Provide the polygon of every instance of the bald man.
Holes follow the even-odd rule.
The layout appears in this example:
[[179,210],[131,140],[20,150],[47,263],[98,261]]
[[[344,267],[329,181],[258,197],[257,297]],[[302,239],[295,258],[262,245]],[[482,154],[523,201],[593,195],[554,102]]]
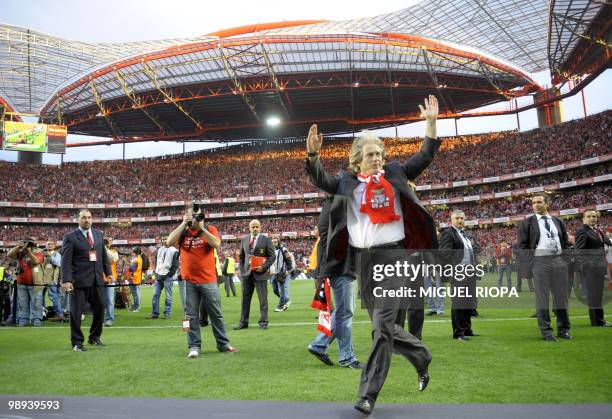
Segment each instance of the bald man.
[[[242,305],[240,322],[233,330],[248,329],[249,322],[251,299],[256,288],[260,305],[260,310],[259,327],[263,330],[268,329],[268,306],[267,295],[268,280],[270,276],[269,270],[275,260],[275,252],[271,240],[266,236],[261,233],[261,224],[259,220],[255,219],[249,223],[249,235],[243,237],[241,241],[239,261],[239,269],[241,277],[242,289]],[[254,269],[251,265],[252,257],[261,258],[265,258],[264,262],[259,266]]]

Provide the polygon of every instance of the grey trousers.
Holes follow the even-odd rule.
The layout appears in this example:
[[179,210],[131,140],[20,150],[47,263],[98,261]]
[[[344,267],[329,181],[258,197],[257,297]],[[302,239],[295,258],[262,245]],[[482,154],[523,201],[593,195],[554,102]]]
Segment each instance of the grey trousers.
[[568,287],[568,267],[566,262],[559,256],[541,256],[534,258],[534,262],[532,270],[533,274],[536,302],[536,311],[539,329],[543,337],[552,335],[551,321],[549,312],[550,296],[552,293],[553,303],[553,311],[556,315],[557,319],[557,332],[567,332],[570,328],[570,324],[568,312],[568,295],[567,291]]
[[406,302],[394,300],[375,302],[371,294],[374,286],[381,287],[386,290],[397,289],[402,285],[401,281],[385,280],[375,283],[371,275],[373,265],[383,263],[393,264],[398,258],[398,251],[389,251],[358,249],[358,263],[362,293],[372,325],[372,345],[370,354],[362,372],[359,390],[359,396],[375,401],[385,381],[390,366],[393,350],[405,357],[415,368],[419,374],[426,372],[432,358],[431,354],[422,342],[412,334],[402,329],[396,322],[400,310],[404,307]]
[[268,291],[268,280],[261,281],[257,281],[251,273],[248,277],[241,277],[242,287],[242,301],[240,325],[248,325],[250,314],[250,307],[254,290],[256,290],[258,295],[260,308],[260,313],[259,324],[268,324],[268,301],[267,297]]
[[217,284],[215,282],[203,284],[195,284],[185,280],[186,289],[187,311],[187,315],[189,319],[190,327],[188,334],[188,348],[201,348],[200,317],[200,303],[202,302],[210,318],[213,334],[215,338],[217,349],[224,352],[229,346],[229,340],[226,333],[226,327],[224,318],[221,309],[221,305],[220,296]]

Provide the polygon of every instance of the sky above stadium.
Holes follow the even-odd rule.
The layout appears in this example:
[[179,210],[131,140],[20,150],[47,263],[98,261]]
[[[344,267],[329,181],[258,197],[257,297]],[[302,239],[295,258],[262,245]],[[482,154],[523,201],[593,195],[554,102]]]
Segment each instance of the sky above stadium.
[[[352,0],[310,0],[306,2],[262,0],[252,1],[208,2],[197,0],[110,0],[100,3],[94,3],[74,0],[3,0],[0,21],[68,39],[94,43],[101,42],[123,42],[199,36],[219,30],[251,24],[287,20],[303,20],[308,19],[341,20],[375,16],[396,11],[420,2],[418,0],[382,0],[374,2],[356,2]],[[588,114],[597,113],[612,107],[612,98],[606,93],[612,91],[612,71],[608,70],[584,90]],[[513,129],[517,128],[516,117],[512,115],[482,118],[469,118],[458,121],[458,134],[486,132]],[[122,158],[123,149],[122,145],[93,147],[71,148],[64,157],[64,161]],[[126,144],[126,158],[134,158],[179,153],[184,149],[181,143],[159,143]],[[578,94],[563,101],[564,120],[583,117],[582,96]],[[421,136],[424,130],[423,122],[398,127],[398,135],[403,136]],[[537,128],[536,110],[520,113],[521,130]],[[455,135],[454,120],[439,121],[438,135]],[[205,143],[187,143],[184,150],[192,151],[211,147]],[[17,152],[0,151],[0,160],[16,161]],[[549,77],[547,73],[532,74],[532,78],[544,85],[549,84]],[[43,163],[56,164],[60,163],[60,156],[46,154],[43,158]],[[395,135],[394,129],[378,130],[378,135]],[[484,109],[507,109],[507,104],[502,104]],[[70,141],[83,140],[82,136],[70,136]],[[519,100],[519,105],[530,103],[530,99]]]

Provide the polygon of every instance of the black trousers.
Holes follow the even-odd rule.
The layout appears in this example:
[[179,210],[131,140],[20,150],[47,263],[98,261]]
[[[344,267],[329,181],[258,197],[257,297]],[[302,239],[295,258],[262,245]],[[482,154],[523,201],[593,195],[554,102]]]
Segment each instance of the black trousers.
[[[477,306],[477,300],[475,295],[476,291],[476,278],[465,278],[460,281],[454,279],[451,281],[454,291],[459,292],[458,289],[464,289],[466,294],[457,294],[451,298],[451,317],[453,332],[453,338],[469,336],[473,334],[471,319],[473,313]],[[471,296],[469,297],[462,296],[468,294]]]
[[592,326],[600,326],[605,324],[603,305],[603,294],[605,283],[605,276],[607,269],[606,265],[583,270],[582,273],[586,278],[587,294],[590,321]]
[[0,281],[0,321],[5,321],[9,317],[10,313],[10,291],[11,291],[9,282],[4,281]]
[[567,263],[559,256],[540,256],[534,258],[533,272],[536,302],[536,312],[539,330],[544,337],[552,335],[552,330],[549,310],[550,298],[552,294],[553,302],[553,310],[557,318],[557,329],[558,333],[570,331],[570,324],[568,310],[568,295],[567,291],[568,283],[568,270]]
[[268,301],[267,297],[268,291],[268,280],[260,281],[256,281],[252,273],[247,277],[242,277],[242,301],[240,325],[248,325],[250,314],[250,308],[253,294],[256,289],[257,291],[260,308],[260,313],[259,324],[268,324]]
[[89,333],[89,340],[100,338],[103,328],[105,310],[103,294],[104,288],[102,287],[93,286],[85,288],[74,288],[70,298],[70,314],[71,340],[72,346],[84,343],[84,337],[81,328],[81,317],[84,311],[86,304],[89,303],[91,307],[93,318]]
[[426,372],[432,357],[425,345],[416,337],[403,329],[397,324],[398,312],[409,305],[400,299],[394,298],[376,301],[374,288],[381,288],[385,290],[397,290],[401,285],[401,281],[385,280],[378,282],[374,281],[371,274],[375,264],[394,264],[398,259],[398,251],[390,248],[388,252],[379,250],[357,249],[357,262],[361,294],[372,324],[372,344],[371,351],[361,376],[359,391],[360,396],[375,401],[385,381],[390,367],[393,350],[405,357],[415,368],[418,373]]

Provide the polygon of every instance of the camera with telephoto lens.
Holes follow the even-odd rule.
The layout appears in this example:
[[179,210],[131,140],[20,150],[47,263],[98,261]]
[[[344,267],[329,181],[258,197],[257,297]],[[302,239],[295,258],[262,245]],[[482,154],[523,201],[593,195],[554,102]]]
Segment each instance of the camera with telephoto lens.
[[[194,202],[192,206],[192,218],[197,222],[203,222],[205,219],[205,214],[202,212],[200,212],[200,205]],[[193,226],[191,220],[188,224],[189,227]]]
[[22,240],[23,246],[25,248],[36,248],[37,246],[37,245],[34,241],[30,239],[25,239],[27,240]]

